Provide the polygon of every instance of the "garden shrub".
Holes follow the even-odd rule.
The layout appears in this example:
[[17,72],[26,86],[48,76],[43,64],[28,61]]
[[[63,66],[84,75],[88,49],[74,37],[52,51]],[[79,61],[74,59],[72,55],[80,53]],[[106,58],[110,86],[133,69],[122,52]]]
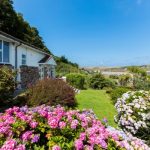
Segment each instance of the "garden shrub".
[[150,80],[145,80],[144,78],[144,80],[140,78],[136,77],[135,77],[133,81],[133,88],[136,90],[150,90]]
[[28,105],[33,106],[37,106],[43,104],[55,105],[60,104],[64,106],[73,107],[75,107],[77,103],[76,104],[75,93],[72,87],[70,87],[67,83],[62,80],[58,79],[43,79],[45,80],[40,80],[34,85],[29,88],[29,99],[27,103]]
[[132,136],[127,136],[123,131],[117,130],[111,127],[107,127],[102,124],[99,120],[97,120],[93,112],[84,110],[85,111],[71,110],[67,111],[62,107],[58,106],[56,107],[52,107],[44,105],[32,108],[28,108],[27,106],[19,108],[20,107],[15,107],[8,109],[2,114],[0,114],[0,149],[3,150],[100,150],[104,149],[113,150],[148,150],[148,147],[143,141]]
[[89,83],[90,87],[94,89],[103,89],[105,87],[109,87],[114,88],[115,87],[115,83],[111,80],[107,78],[105,78],[102,74],[98,73],[100,74],[96,74],[91,77]]
[[5,66],[1,68],[0,69],[0,103],[5,103],[5,102],[10,100],[14,97],[13,96],[15,89],[15,73],[9,68]]
[[[111,101],[113,102],[114,105],[116,103],[118,98],[120,98],[123,94],[130,90],[129,88],[126,87],[117,87],[111,90],[111,91],[108,91],[108,93],[110,93]],[[107,91],[106,92],[107,92]]]
[[118,99],[116,104],[115,105],[116,108],[118,112],[117,116],[115,118],[116,122],[118,122],[119,126],[126,132],[128,132],[143,140],[146,140],[149,145],[150,145],[150,92],[146,91],[131,91],[122,95],[122,97]]
[[85,87],[85,75],[84,75],[77,73],[71,73],[67,75],[66,76],[67,82],[72,86],[79,89],[84,89]]

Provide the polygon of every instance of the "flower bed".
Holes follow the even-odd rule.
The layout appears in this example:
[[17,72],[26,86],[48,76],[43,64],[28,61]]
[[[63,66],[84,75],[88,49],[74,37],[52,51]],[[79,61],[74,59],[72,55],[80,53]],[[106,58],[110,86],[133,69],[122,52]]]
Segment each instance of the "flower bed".
[[38,107],[32,108],[24,107],[20,108],[18,107],[14,107],[9,109],[4,113],[0,115],[0,150],[26,150],[24,149],[31,150],[59,150],[63,149],[69,150],[73,149],[80,150],[93,150],[108,149],[125,150],[123,149],[132,150],[138,150],[140,147],[140,150],[147,150],[149,149],[147,145],[145,145],[143,141],[133,137],[132,135],[128,136],[123,132],[110,127],[106,127],[98,120],[96,118],[93,112],[89,111],[83,111],[73,110],[67,111],[62,107],[59,106],[54,108],[55,107],[45,106],[43,105]]
[[150,93],[147,91],[137,91],[135,92],[131,91],[133,92],[128,92],[124,94],[123,95],[121,98],[120,97],[115,105],[115,106],[118,112],[117,116],[115,117],[116,123],[117,121],[119,125],[125,132],[129,132],[134,135],[144,140],[146,140],[150,145]]

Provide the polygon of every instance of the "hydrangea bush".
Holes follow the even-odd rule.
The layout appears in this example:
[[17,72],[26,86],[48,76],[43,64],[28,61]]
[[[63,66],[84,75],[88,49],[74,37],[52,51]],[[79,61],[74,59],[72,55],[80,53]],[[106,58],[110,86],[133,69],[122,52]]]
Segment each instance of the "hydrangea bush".
[[126,135],[123,131],[119,131],[111,127],[107,127],[100,122],[96,117],[93,112],[84,110],[85,111],[74,110],[70,110],[66,111],[63,107],[58,106],[56,107],[52,107],[44,105],[32,108],[28,108],[27,106],[19,108],[20,107],[15,107],[7,109],[4,113],[0,114],[0,150],[52,150],[69,150],[73,149],[78,150],[103,150],[101,149],[116,150],[148,150],[149,148],[142,140]]
[[116,123],[117,121],[119,125],[125,132],[129,132],[134,135],[142,139],[147,141],[148,144],[150,144],[150,92],[146,91],[130,91],[122,95],[122,97],[118,99],[116,104],[115,105],[116,108],[118,113],[116,117],[115,116]]

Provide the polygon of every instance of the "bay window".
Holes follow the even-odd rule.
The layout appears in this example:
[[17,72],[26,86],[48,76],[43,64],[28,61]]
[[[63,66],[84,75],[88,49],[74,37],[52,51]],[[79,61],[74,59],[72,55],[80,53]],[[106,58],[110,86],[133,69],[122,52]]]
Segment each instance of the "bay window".
[[9,43],[5,41],[0,40],[0,63],[9,63]]

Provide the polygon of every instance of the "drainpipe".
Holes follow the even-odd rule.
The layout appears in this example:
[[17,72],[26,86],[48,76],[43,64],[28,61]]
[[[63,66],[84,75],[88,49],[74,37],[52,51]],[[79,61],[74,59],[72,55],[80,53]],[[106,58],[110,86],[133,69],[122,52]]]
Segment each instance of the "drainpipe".
[[[18,68],[18,52],[17,48],[20,46],[21,46],[22,43],[20,42],[17,46],[16,44],[15,51],[15,68],[16,72]],[[17,75],[15,79],[17,81],[18,72]]]
[[16,44],[15,51],[15,67],[16,71],[18,67],[18,53],[17,49],[20,45],[21,46],[22,43],[20,42],[17,46]]

